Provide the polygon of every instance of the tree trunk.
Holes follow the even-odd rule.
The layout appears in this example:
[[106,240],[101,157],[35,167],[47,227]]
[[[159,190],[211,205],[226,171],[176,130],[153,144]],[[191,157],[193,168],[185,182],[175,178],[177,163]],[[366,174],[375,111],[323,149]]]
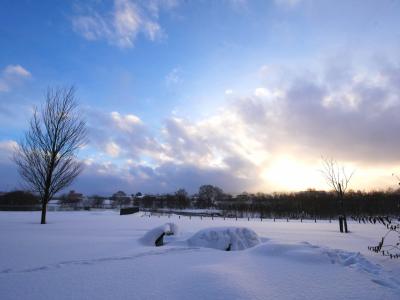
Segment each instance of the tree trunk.
[[346,215],[344,215],[343,220],[344,228],[344,232],[347,233],[348,233],[347,220]]
[[341,215],[339,218],[340,233],[341,232],[348,233],[347,220],[345,212],[344,203],[344,194],[341,189],[341,187],[339,184],[339,193],[338,195],[340,203]]
[[47,201],[43,201],[42,205],[41,218],[41,224],[46,224],[46,217],[47,205]]

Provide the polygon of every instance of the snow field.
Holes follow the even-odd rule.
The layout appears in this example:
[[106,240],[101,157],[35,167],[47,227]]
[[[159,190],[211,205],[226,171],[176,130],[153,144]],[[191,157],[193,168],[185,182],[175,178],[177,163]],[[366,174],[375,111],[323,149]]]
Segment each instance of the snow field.
[[[181,217],[144,217],[140,214],[121,216],[115,211],[91,212],[53,212],[48,215],[49,225],[39,225],[39,212],[0,212],[0,299],[340,299],[400,299],[400,263],[367,251],[367,246],[375,244],[385,231],[384,226],[349,223],[351,233],[346,235],[338,233],[337,222],[311,222],[243,220],[204,219]],[[165,246],[155,247],[150,243],[143,243],[143,238],[158,227],[174,231],[174,235],[167,237]],[[233,232],[238,241],[237,248],[257,236],[258,242],[253,247],[239,251],[222,251]]]

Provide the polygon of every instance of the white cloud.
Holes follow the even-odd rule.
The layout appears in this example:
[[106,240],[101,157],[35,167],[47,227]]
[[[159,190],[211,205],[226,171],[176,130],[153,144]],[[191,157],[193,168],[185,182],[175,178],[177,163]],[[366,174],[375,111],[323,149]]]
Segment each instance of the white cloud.
[[112,142],[106,144],[105,152],[112,157],[116,157],[119,156],[120,152],[120,148],[116,143]]
[[[0,141],[0,151],[2,154],[7,153],[5,154],[10,155],[13,151],[18,145],[16,141],[12,140],[6,140],[4,141]],[[0,157],[1,159],[1,155]]]
[[121,115],[120,113],[116,112],[111,112],[110,116],[116,125],[121,129],[125,131],[132,131],[138,125],[142,124],[142,122],[140,118],[135,115],[131,114]]
[[271,94],[269,90],[265,88],[259,87],[261,88],[256,88],[254,92],[254,95],[257,97],[264,98],[270,96]]
[[23,80],[31,77],[31,73],[20,65],[7,65],[0,74],[0,92],[8,92],[14,87],[20,84]]
[[114,0],[113,7],[111,13],[100,12],[95,9],[89,9],[88,13],[77,15],[72,18],[73,29],[88,40],[106,40],[111,44],[123,48],[128,48],[133,47],[139,34],[142,34],[152,41],[157,40],[163,36],[163,31],[158,21],[159,17],[159,11],[162,9],[166,10],[175,8],[178,4],[174,1],[154,1],[136,2],[129,0]]
[[26,69],[19,65],[9,65],[5,68],[4,73],[5,74],[9,76],[12,76],[29,77],[31,76],[30,72],[26,70]]

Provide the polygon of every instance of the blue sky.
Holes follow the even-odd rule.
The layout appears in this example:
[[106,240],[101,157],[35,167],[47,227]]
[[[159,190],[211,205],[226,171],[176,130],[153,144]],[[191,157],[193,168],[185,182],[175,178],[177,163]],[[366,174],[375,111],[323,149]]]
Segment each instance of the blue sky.
[[141,1],[128,0],[92,1],[6,1],[0,3],[0,174],[11,174],[0,183],[0,190],[8,190],[19,186],[15,169],[9,159],[12,147],[24,132],[33,106],[42,103],[46,87],[75,85],[81,108],[87,118],[89,129],[89,144],[78,156],[88,166],[73,187],[86,193],[109,193],[121,189],[131,192],[171,192],[181,187],[193,192],[203,183],[218,184],[228,192],[289,190],[311,188],[327,188],[318,172],[321,155],[334,157],[350,169],[356,169],[358,176],[354,177],[353,188],[368,189],[393,186],[391,174],[400,171],[397,136],[400,126],[395,116],[400,110],[399,87],[400,1],[325,1],[297,0],[255,1],[238,0],[202,1],[157,0]]

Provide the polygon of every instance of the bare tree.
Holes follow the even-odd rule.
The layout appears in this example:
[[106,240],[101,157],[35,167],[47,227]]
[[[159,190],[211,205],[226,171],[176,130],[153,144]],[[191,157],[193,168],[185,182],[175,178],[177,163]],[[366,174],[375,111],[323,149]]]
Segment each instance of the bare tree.
[[345,194],[348,188],[349,183],[354,173],[354,171],[347,173],[344,167],[339,165],[337,161],[331,158],[323,158],[323,168],[322,172],[324,176],[326,181],[329,185],[336,193],[340,206],[341,214],[339,217],[339,223],[340,231],[343,232],[348,233],[347,220],[344,207],[344,202],[343,202]]
[[47,204],[57,192],[70,185],[82,170],[83,165],[76,158],[77,151],[85,144],[86,138],[86,127],[84,122],[77,110],[77,103],[75,97],[75,91],[74,87],[64,88],[48,89],[46,96],[46,101],[39,112],[36,107],[30,122],[30,126],[24,137],[14,152],[13,160],[17,164],[18,170],[20,175],[27,184],[27,188],[40,195],[42,208],[41,219],[41,224],[46,224],[46,214]]

